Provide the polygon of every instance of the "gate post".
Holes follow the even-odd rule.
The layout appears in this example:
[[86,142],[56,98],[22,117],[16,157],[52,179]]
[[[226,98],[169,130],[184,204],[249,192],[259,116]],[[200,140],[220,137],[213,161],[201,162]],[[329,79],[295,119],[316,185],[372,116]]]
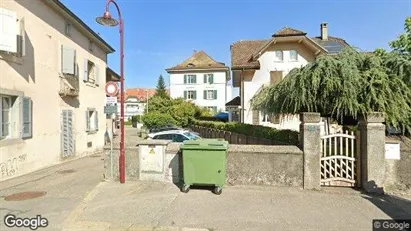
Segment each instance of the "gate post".
[[361,160],[361,180],[361,184],[366,192],[379,193],[383,193],[383,185],[385,177],[385,136],[384,113],[374,112],[369,114],[365,118],[362,116],[359,121],[360,137],[360,148],[361,152],[360,156]]
[[321,158],[321,148],[320,125],[320,119],[321,121],[320,113],[307,113],[305,112],[300,114],[300,147],[303,151],[304,172],[303,187],[305,189],[320,189],[321,173],[320,156]]

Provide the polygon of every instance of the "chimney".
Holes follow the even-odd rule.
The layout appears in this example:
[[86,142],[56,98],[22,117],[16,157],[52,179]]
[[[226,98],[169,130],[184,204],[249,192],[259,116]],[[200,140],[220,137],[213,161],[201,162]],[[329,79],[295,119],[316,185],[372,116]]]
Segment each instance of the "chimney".
[[321,26],[321,39],[324,40],[328,40],[328,23],[322,23]]

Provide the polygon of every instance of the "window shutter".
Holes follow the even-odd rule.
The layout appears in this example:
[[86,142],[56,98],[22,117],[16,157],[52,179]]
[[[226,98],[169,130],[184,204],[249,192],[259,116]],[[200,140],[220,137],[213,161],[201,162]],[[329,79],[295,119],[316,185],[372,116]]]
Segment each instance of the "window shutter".
[[207,83],[207,74],[204,74],[204,83]]
[[212,80],[214,80],[213,77],[214,77],[212,73],[209,77],[209,83],[211,84],[215,82]]
[[197,83],[197,75],[194,75],[194,83]]
[[95,119],[95,130],[98,131],[99,130],[98,123],[98,112],[96,111],[94,111]]
[[89,111],[87,110],[85,111],[86,115],[85,113],[86,125],[86,132],[90,131],[90,122]]
[[62,73],[64,74],[68,74],[75,75],[75,50],[69,47],[62,45]]
[[88,61],[85,57],[84,62],[84,72],[83,81],[87,82],[88,80],[88,71],[89,73],[88,66]]
[[23,97],[22,110],[22,118],[23,118],[22,122],[23,126],[22,138],[27,138],[32,137],[32,103],[31,98],[27,97]]
[[204,90],[204,98],[206,101],[207,97],[207,90]]
[[193,91],[193,99],[196,99],[196,92],[198,91]]
[[4,8],[0,8],[0,50],[1,50],[14,53],[17,52],[17,25],[16,20],[17,22],[17,16],[16,12]]
[[217,99],[217,90],[214,90],[213,94],[214,92],[213,96],[215,96],[212,98]]
[[100,75],[99,70],[99,66],[97,65],[95,65],[94,69],[95,81],[95,85],[99,86]]
[[187,97],[187,91],[184,91],[184,98],[186,101]]
[[74,153],[75,148],[74,147],[74,142],[73,125],[73,112],[70,110],[69,110],[65,113],[67,113],[67,122],[66,120],[67,126],[67,154],[69,155],[73,155]]
[[68,141],[69,143],[68,136],[68,111],[64,110],[62,111],[61,128],[61,153],[63,157],[67,156],[68,154],[68,146],[69,148]]
[[184,75],[184,84],[188,83],[187,82],[187,75]]
[[20,20],[20,33],[21,34],[17,35],[17,52],[20,57],[22,57],[26,55],[25,42],[26,38],[25,37],[25,19],[23,18],[21,19]]

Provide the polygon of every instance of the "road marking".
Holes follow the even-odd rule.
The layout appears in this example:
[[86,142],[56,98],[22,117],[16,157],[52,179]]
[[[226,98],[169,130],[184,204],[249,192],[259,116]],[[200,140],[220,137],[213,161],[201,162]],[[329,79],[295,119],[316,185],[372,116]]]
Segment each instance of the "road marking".
[[62,226],[64,231],[65,228],[71,229],[69,227],[74,225],[75,223],[83,212],[86,207],[87,207],[87,203],[91,201],[99,192],[101,187],[106,184],[108,183],[106,182],[101,182],[95,186],[84,198],[79,204],[68,216],[64,221]]

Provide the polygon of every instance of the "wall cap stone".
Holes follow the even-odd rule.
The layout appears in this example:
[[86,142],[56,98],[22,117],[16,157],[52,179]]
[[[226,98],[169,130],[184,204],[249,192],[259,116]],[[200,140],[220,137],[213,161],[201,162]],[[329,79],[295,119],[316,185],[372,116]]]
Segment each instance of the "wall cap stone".
[[302,155],[304,153],[296,146],[292,146],[272,145],[246,145],[230,144],[229,147],[228,152],[237,153],[244,153],[255,154],[259,153],[270,154],[298,154]]
[[319,123],[321,121],[321,117],[320,113],[310,112],[302,112],[304,113],[300,113],[300,121],[303,123]]
[[172,142],[171,140],[142,140],[137,142],[137,146],[142,145],[161,145],[165,146]]
[[385,122],[385,118],[384,113],[380,112],[373,112],[364,116],[360,116],[360,123],[381,123]]

